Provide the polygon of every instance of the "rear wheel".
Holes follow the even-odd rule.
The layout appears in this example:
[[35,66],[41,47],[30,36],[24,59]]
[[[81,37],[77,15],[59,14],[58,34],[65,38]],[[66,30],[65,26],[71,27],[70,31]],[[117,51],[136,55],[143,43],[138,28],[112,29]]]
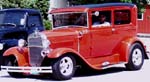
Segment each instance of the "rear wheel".
[[55,79],[60,80],[64,80],[71,79],[75,72],[76,68],[75,67],[76,63],[74,57],[69,55],[68,57],[68,55],[66,56],[60,57],[57,61],[56,59],[52,65],[53,73],[52,74],[54,78]]
[[130,54],[129,59],[129,60],[127,64],[126,63],[126,68],[130,70],[137,70],[141,69],[142,66],[144,62],[144,50],[142,46],[138,43],[136,43],[131,46],[129,56]]
[[[18,63],[15,57],[13,56],[5,58],[5,65],[8,66],[18,66]],[[24,76],[23,75],[22,73],[11,72],[8,72],[9,75],[16,78],[20,78]]]

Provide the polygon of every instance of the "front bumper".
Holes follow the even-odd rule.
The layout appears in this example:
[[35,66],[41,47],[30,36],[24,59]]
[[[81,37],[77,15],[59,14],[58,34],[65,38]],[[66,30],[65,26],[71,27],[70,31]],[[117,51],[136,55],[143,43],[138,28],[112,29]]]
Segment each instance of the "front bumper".
[[46,73],[52,73],[52,67],[51,66],[45,67],[22,67],[8,66],[1,66],[1,71],[12,72],[25,73],[35,74]]

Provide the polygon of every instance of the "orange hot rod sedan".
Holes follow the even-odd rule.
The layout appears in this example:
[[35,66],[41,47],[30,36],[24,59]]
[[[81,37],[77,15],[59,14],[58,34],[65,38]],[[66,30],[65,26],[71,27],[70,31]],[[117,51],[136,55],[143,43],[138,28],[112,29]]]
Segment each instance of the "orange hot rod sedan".
[[21,39],[18,42],[18,47],[13,47],[7,50],[3,55],[4,63],[2,67],[2,71],[8,71],[9,75],[15,77],[20,76],[26,74],[40,75],[41,74],[52,74],[53,78],[59,80],[64,80],[71,79],[75,73],[77,67],[81,67],[85,64],[91,68],[99,70],[106,68],[114,66],[113,65],[122,63],[125,64],[126,68],[130,70],[138,70],[143,66],[144,59],[148,58],[143,45],[141,41],[136,37],[137,27],[137,8],[134,4],[124,3],[106,3],[104,4],[99,4],[83,5],[64,8],[56,9],[52,10],[50,13],[52,16],[52,30],[40,32],[36,28],[35,32],[28,36],[28,42],[25,42],[25,40]]

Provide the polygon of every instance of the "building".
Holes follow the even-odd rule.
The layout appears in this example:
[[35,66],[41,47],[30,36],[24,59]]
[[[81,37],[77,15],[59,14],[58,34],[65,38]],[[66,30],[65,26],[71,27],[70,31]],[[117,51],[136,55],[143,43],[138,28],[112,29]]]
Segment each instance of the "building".
[[[145,46],[148,52],[149,51],[150,53],[150,2],[145,6],[145,11],[141,14],[138,16],[138,28],[137,33],[138,31],[138,37],[141,39]],[[149,2],[150,0],[148,0]]]

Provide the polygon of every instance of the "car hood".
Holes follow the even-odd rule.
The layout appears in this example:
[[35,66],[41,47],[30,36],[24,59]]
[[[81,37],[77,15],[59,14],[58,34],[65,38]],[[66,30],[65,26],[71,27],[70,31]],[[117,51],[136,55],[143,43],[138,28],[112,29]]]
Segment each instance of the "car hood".
[[60,29],[56,29],[49,31],[45,31],[43,32],[47,37],[50,41],[51,42],[51,46],[52,48],[65,47],[70,48],[77,49],[78,40],[80,36],[80,33],[85,30],[87,30],[87,28],[62,28]]
[[12,32],[16,32],[18,30],[14,28],[1,28],[0,26],[0,40],[5,38],[3,37],[7,34],[11,33]]

